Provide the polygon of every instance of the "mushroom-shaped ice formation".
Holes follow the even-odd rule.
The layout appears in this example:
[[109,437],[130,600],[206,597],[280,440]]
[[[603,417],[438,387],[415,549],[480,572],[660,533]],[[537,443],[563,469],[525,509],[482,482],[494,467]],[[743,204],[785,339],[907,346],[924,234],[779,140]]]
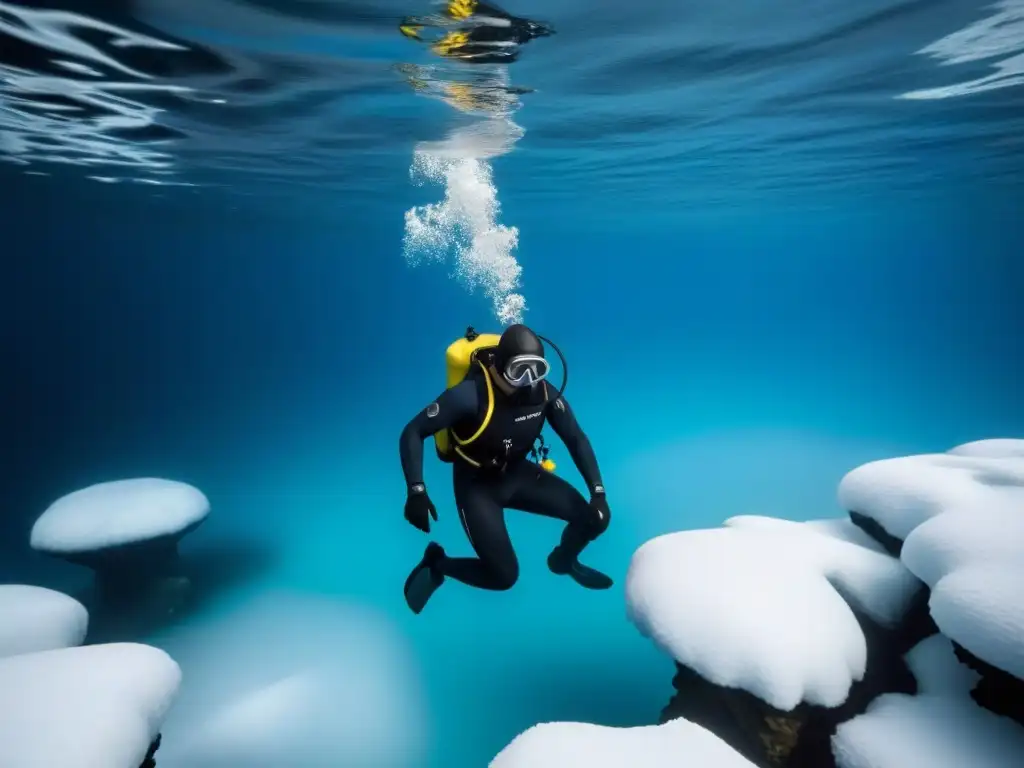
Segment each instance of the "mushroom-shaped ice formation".
[[40,587],[16,584],[0,585],[0,658],[15,655],[78,646],[83,642],[88,626],[88,613],[83,605],[71,597],[60,592]]
[[120,643],[52,650],[0,659],[0,766],[27,768],[31,766],[102,766],[106,768],[139,768],[151,750],[182,681],[179,666],[164,651],[142,644]]
[[109,605],[149,592],[158,584],[178,587],[187,583],[181,576],[178,557],[178,544],[182,537],[197,527],[209,513],[209,501],[201,491],[182,482],[153,478],[140,478],[99,483],[58,498],[37,520],[31,532],[31,547],[37,551],[91,568],[96,572],[100,605]]

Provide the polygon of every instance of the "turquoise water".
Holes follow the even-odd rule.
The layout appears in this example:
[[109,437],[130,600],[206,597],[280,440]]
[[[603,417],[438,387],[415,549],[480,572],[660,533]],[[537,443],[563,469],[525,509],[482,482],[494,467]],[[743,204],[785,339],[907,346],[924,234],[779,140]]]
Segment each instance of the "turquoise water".
[[[545,719],[628,725],[653,723],[669,697],[672,665],[627,623],[622,588],[631,553],[651,536],[753,512],[802,519],[840,514],[833,495],[841,475],[863,461],[1024,432],[1020,224],[1022,163],[1019,55],[1024,48],[1020,2],[874,3],[854,9],[830,0],[768,9],[744,1],[676,9],[654,3],[519,2],[509,11],[552,22],[558,34],[528,43],[514,64],[484,71],[439,60],[395,31],[400,16],[425,11],[408,3],[146,3],[72,10],[149,37],[133,47],[114,45],[110,30],[57,37],[55,17],[32,17],[50,36],[24,34],[25,7],[0,2],[0,163],[4,249],[3,339],[6,464],[0,531],[0,579],[78,589],[88,574],[35,557],[26,546],[31,522],[55,497],[93,482],[153,474],[194,483],[211,498],[212,516],[182,545],[187,558],[208,564],[198,607],[144,638],[181,656],[188,701],[218,694],[218,665],[204,666],[201,629],[284,589],[365,618],[393,650],[364,665],[389,696],[422,727],[401,768],[482,766],[518,732]],[[486,593],[447,583],[420,617],[408,613],[400,588],[427,539],[405,523],[397,442],[401,428],[444,386],[443,349],[467,327],[501,330],[497,311],[525,298],[524,320],[564,349],[572,373],[567,396],[597,450],[612,507],[612,526],[586,556],[617,579],[609,593],[588,593],[548,572],[544,561],[560,530],[552,521],[509,515],[523,575],[510,593]],[[426,478],[440,512],[435,537],[453,554],[471,551],[450,498],[450,478],[428,447]],[[430,94],[450,94],[455,81],[488,104],[470,114]],[[194,725],[186,706],[165,730],[167,749]],[[360,666],[359,626],[337,652],[352,670]],[[395,66],[420,66],[429,88],[416,92]],[[432,159],[450,172],[448,179],[410,175]],[[566,452],[554,442],[559,472],[578,483]],[[536,89],[510,105],[506,85]],[[102,74],[86,75],[56,61],[85,64]],[[421,207],[449,203],[431,220]]]

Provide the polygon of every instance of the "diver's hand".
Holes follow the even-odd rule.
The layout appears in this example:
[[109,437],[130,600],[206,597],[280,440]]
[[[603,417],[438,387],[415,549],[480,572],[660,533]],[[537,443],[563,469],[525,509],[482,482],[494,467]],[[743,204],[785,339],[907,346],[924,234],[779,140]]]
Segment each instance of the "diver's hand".
[[436,521],[438,518],[436,510],[426,491],[425,487],[420,483],[410,488],[404,510],[405,518],[410,524],[426,533],[430,532],[430,518]]
[[610,509],[608,505],[603,486],[596,486],[591,495],[590,501],[589,505],[596,519],[599,530],[604,531],[607,527],[610,520]]

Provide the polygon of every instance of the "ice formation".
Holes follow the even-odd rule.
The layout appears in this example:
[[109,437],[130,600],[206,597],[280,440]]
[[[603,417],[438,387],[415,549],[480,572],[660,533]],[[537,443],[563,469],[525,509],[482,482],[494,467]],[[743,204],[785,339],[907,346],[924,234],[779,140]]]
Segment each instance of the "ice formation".
[[[885,694],[871,702],[866,712],[840,725],[831,743],[839,768],[904,768],[910,764],[941,768],[1004,768],[1024,764],[1024,729],[1012,720],[981,708],[970,696],[981,677],[956,658],[954,642],[988,663],[1021,679],[1024,671],[1024,440],[998,439],[963,444],[947,452],[870,462],[849,472],[839,486],[840,504],[879,523],[884,531],[904,542],[898,559],[847,518],[801,523],[755,516],[732,517],[723,528],[662,535],[645,543],[634,553],[626,583],[627,610],[637,627],[677,660],[718,686],[744,689],[778,709],[791,709],[802,701],[831,707],[843,702],[851,685],[865,673],[865,639],[849,607],[855,607],[883,625],[897,623],[922,587],[931,589],[929,608],[941,632],[922,640],[905,657],[918,685],[917,695]],[[547,723],[524,732],[499,754],[490,768],[578,765],[607,767],[681,765],[747,765],[728,745],[716,752],[713,735],[681,718],[661,726],[621,729],[574,723]]]
[[35,586],[23,585],[0,585],[0,657],[78,646],[83,642],[88,628],[88,613],[84,606],[76,600],[60,592]]
[[58,498],[38,519],[31,532],[31,546],[36,550],[58,555],[83,553],[177,535],[198,524],[209,514],[210,505],[202,491],[184,483],[156,478],[139,478],[99,483]]
[[959,510],[1018,511],[1024,503],[1024,459],[1008,456],[997,458],[985,456],[945,453],[918,455],[875,461],[858,467],[847,474],[841,481],[838,494],[840,505],[846,510],[859,513],[876,521],[886,532],[900,540],[905,540],[912,530],[936,515]]
[[946,453],[904,457],[873,462],[851,471],[840,484],[840,502],[848,509],[871,517],[890,534],[904,541],[900,556],[904,565],[931,588],[929,608],[941,632],[981,659],[1017,677],[1024,678],[1024,570],[1024,440],[1000,439],[963,444]]
[[120,643],[43,651],[0,659],[0,766],[15,768],[50,768],[56,766],[82,768],[138,768],[159,731],[180,685],[181,673],[177,664],[163,651],[144,645]]
[[983,710],[968,698],[936,695],[913,696],[886,694],[872,702],[866,713],[840,725],[833,740],[833,751],[839,768],[906,768],[911,765],[931,768],[1008,768],[1024,764],[1024,729],[1012,721]]
[[744,689],[780,710],[790,710],[802,702],[831,707],[844,703],[851,685],[865,675],[866,641],[847,600],[884,623],[895,623],[920,585],[895,559],[868,545],[857,543],[857,534],[840,525],[820,521],[810,524],[748,516],[729,519],[726,528],[683,532],[659,537],[644,544],[634,555],[627,578],[627,612],[643,634],[650,637],[673,658],[715,684]]

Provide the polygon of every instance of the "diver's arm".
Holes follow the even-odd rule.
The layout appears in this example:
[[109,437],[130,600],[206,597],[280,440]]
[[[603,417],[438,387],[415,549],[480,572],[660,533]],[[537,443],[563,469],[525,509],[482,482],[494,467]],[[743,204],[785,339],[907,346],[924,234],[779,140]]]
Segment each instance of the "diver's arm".
[[452,427],[460,421],[476,414],[478,406],[478,398],[476,386],[473,381],[466,380],[445,391],[433,402],[417,414],[404,428],[400,437],[400,456],[407,487],[423,483],[423,441],[443,429]]
[[[553,402],[548,410],[548,420],[553,429],[566,446],[575,465],[592,493],[603,490],[603,483],[594,451],[588,438],[579,425],[572,411],[563,396]],[[558,397],[558,392],[546,383],[549,397]]]

